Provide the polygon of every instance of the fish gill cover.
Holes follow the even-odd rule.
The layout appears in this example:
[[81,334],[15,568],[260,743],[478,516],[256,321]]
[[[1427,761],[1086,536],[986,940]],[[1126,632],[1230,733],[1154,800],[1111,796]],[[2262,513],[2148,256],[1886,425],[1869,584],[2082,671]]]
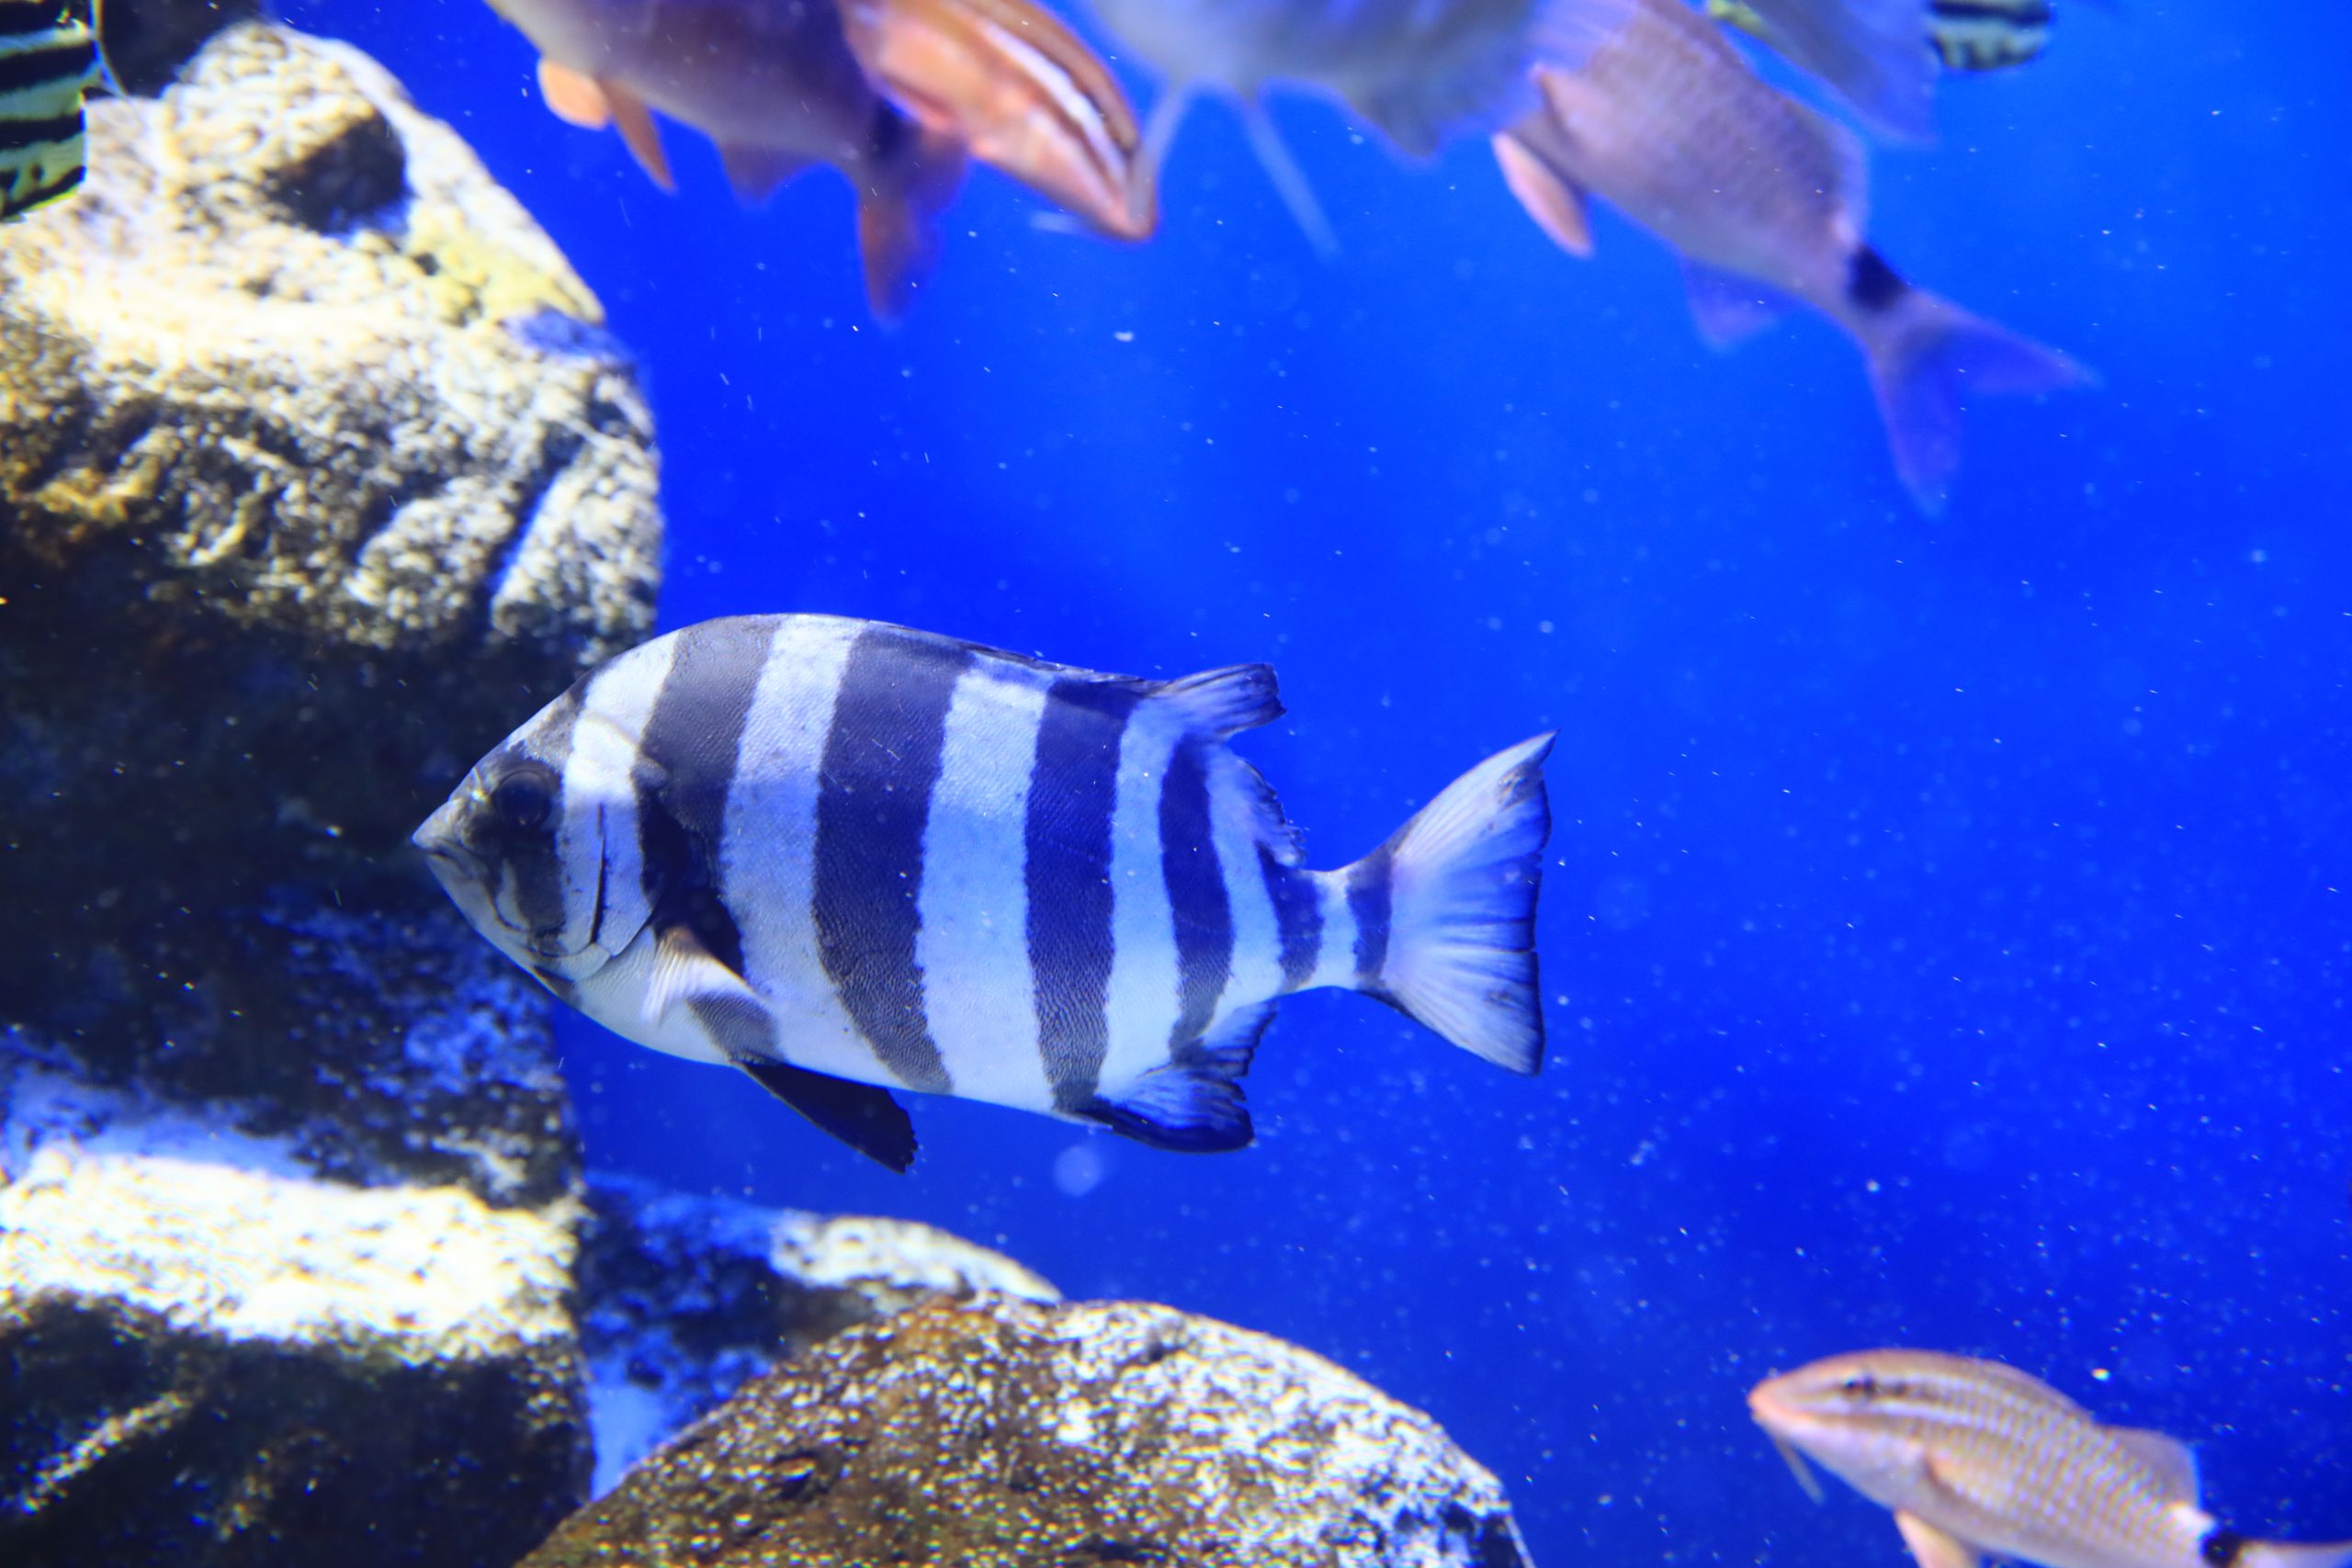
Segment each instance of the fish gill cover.
[[[905,87],[854,124],[868,214],[842,180],[716,151],[708,125],[655,104],[674,196],[646,179],[637,112],[601,88],[602,136],[548,113],[519,6],[286,0],[284,20],[368,51],[528,209],[601,302],[503,329],[582,377],[640,369],[662,443],[663,630],[749,612],[853,615],[1148,680],[1266,660],[1291,713],[1233,748],[1277,784],[1315,867],[1353,862],[1479,756],[1555,728],[1538,949],[1549,1060],[1534,1080],[1493,1072],[1358,998],[1291,998],[1250,1065],[1253,1149],[1199,1159],[1001,1107],[910,1096],[923,1159],[900,1178],[822,1136],[741,1078],[645,1052],[566,1010],[556,1025],[590,1167],[763,1205],[906,1215],[1005,1250],[1079,1300],[1163,1301],[1303,1344],[1437,1419],[1505,1484],[1533,1562],[1901,1561],[1876,1509],[1806,1506],[1740,1405],[1766,1373],[1871,1344],[1949,1348],[2030,1370],[2111,1420],[2199,1443],[2207,1506],[2250,1535],[2352,1536],[2352,1075],[2344,1043],[2352,858],[2352,538],[2346,538],[2352,311],[2334,276],[2352,232],[2340,164],[2352,112],[2338,86],[2352,21],[2335,7],[2064,6],[2023,67],[1936,80],[1931,141],[1884,143],[1744,31],[1630,5],[1718,85],[1676,100],[1571,5],[1540,15],[1537,92],[1475,94],[1430,160],[1405,160],[1325,90],[1265,94],[1276,144],[1235,115],[1198,109],[1162,150],[1136,143],[1169,70],[1076,8],[1054,13],[1108,64],[1022,88],[1064,115],[1049,141],[997,143],[951,186],[933,141],[1003,80],[944,5],[874,13],[941,101]],[[1800,183],[1801,231],[1689,203],[1691,166],[1626,162],[1669,132],[1705,144],[1730,106]],[[473,695],[416,815],[570,678],[555,660]],[[1322,257],[1261,161],[1284,148],[1337,247]],[[1918,340],[1924,299],[2023,337]],[[1856,348],[1928,377],[1915,400],[1875,393]],[[1908,408],[1929,463],[1897,471],[1883,422]],[[886,268],[902,321],[876,324],[859,243]],[[336,678],[337,721],[371,735],[368,682]],[[89,190],[27,223],[118,222]],[[1921,48],[1951,45],[1962,7],[1921,6]],[[44,790],[43,750],[12,744],[8,772]],[[403,244],[398,208],[366,219]]]

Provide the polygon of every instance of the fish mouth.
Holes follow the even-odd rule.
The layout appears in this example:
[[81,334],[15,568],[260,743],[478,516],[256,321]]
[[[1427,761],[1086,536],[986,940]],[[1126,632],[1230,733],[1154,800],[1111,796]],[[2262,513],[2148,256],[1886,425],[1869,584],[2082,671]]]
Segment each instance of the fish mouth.
[[1806,1425],[1804,1416],[1785,1400],[1785,1378],[1770,1379],[1752,1389],[1747,1398],[1752,1418],[1760,1426],[1802,1488],[1815,1504],[1826,1502],[1825,1491],[1804,1458],[1794,1434]]

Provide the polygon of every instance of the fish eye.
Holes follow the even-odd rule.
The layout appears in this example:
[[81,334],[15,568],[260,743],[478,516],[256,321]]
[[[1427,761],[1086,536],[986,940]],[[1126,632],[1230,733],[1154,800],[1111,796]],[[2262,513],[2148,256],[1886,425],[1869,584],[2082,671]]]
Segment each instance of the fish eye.
[[546,820],[553,800],[554,780],[545,766],[534,763],[521,766],[500,780],[489,795],[490,805],[503,825],[511,830],[527,832],[538,829]]
[[1843,1393],[1854,1398],[1866,1401],[1874,1397],[1878,1392],[1878,1382],[1867,1372],[1849,1377],[1842,1385]]

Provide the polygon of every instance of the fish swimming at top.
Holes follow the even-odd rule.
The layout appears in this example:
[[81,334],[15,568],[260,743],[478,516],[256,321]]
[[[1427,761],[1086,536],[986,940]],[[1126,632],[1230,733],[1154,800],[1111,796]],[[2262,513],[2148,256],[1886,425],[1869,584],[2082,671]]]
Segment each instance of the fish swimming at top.
[[96,39],[92,25],[62,0],[0,0],[0,220],[11,220],[72,195],[85,178],[85,98],[101,81]]
[[[1637,0],[1631,18],[1593,37],[1592,14],[1581,0],[1553,0],[1537,37],[1540,107],[1493,139],[1508,186],[1545,233],[1575,255],[1592,254],[1588,200],[1598,196],[1680,253],[1693,311],[1708,341],[1723,346],[1772,321],[1793,300],[1815,308],[1849,333],[1865,354],[1898,473],[1923,511],[1940,507],[1959,465],[1963,397],[2061,389],[2086,379],[2074,361],[1979,319],[1905,280],[1867,241],[1866,177],[1860,149],[1851,133],[1766,84],[1713,23],[1678,0]],[[1575,69],[1547,63],[1555,33],[1561,56],[1585,58]]]
[[897,318],[935,259],[935,217],[959,188],[967,154],[979,157],[1054,198],[1103,232],[1140,239],[1155,227],[1156,211],[1132,109],[1104,67],[1058,19],[1023,0],[491,0],[540,50],[539,83],[557,116],[592,130],[615,125],[641,166],[663,189],[674,188],[653,114],[666,114],[711,136],[738,197],[756,202],[815,163],[839,167],[858,192],[858,229],[869,298],[878,317]]
[[1947,70],[1978,72],[2003,69],[2021,64],[2038,56],[2045,49],[2054,13],[2048,0],[1930,0],[1930,36],[1939,59]]
[[1932,92],[1938,66],[1950,71],[1986,71],[2018,65],[2038,55],[2046,43],[2052,13],[2046,0],[1705,0],[1706,15],[1762,41],[1829,88],[1877,130],[1902,140],[1924,140],[1932,134]]
[[1162,1148],[1215,1152],[1253,1141],[1240,1080],[1280,997],[1312,987],[1351,987],[1391,1004],[1467,1051],[1516,1072],[1534,1073],[1544,1046],[1532,931],[1549,817],[1541,768],[1553,737],[1525,740],[1472,769],[1365,858],[1337,871],[1312,871],[1270,787],[1228,741],[1282,714],[1271,669],[1250,664],[1163,682],[1070,669],[898,626],[817,615],[716,619],[655,638],[592,671],[487,755],[413,836],[447,890],[480,933],[571,1004],[630,1040],[673,1055],[738,1066],[823,1128],[898,1169],[912,1160],[914,1135],[892,1089],[954,1095],[1098,1124]]
[[2104,1426],[2054,1388],[2002,1363],[1926,1351],[1887,1348],[1830,1358],[1760,1382],[1748,1396],[1752,1413],[1811,1485],[1795,1455],[1809,1457],[1891,1510],[1918,1568],[1977,1568],[1987,1556],[2052,1568],[2344,1568],[2352,1562],[2352,1543],[2297,1544],[2253,1540],[2224,1528],[2199,1507],[2197,1466],[2188,1448],[2159,1432]]

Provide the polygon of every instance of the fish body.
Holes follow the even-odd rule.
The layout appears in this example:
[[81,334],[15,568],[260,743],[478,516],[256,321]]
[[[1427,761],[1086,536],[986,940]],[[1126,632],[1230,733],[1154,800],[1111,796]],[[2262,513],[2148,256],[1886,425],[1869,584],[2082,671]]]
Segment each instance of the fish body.
[[[1675,0],[1636,0],[1629,18],[1596,36],[1581,0],[1556,0],[1538,34],[1540,107],[1495,138],[1495,150],[1510,188],[1543,229],[1572,254],[1590,254],[1589,197],[1602,198],[1679,252],[1702,333],[1721,346],[1771,321],[1793,300],[1813,307],[1852,334],[1869,360],[1898,470],[1922,508],[1939,506],[1958,465],[1962,392],[2040,391],[2078,383],[2084,374],[2065,356],[2025,341],[1907,284],[1866,241],[1866,168],[1853,135],[1765,83],[1704,16]],[[1572,70],[1547,62],[1555,54],[1584,59]]]
[[673,188],[654,113],[694,126],[715,141],[731,186],[744,201],[759,200],[810,164],[828,164],[845,174],[859,195],[859,231],[870,298],[878,315],[896,317],[935,258],[934,218],[959,187],[967,152],[979,152],[1114,234],[1140,238],[1155,221],[1148,188],[1136,186],[1139,134],[1128,106],[1099,62],[1058,21],[1019,0],[492,0],[540,51],[540,80],[550,107],[564,119],[593,129],[616,124],[639,162],[662,188]]
[[100,64],[94,28],[60,0],[0,0],[0,220],[10,220],[72,195],[85,175],[85,98],[100,82]]
[[1777,1441],[1818,1463],[1891,1510],[1920,1568],[1975,1568],[1986,1556],[2061,1568],[2342,1568],[2352,1562],[2352,1544],[2304,1545],[2254,1540],[2224,1529],[2199,1507],[2195,1461],[2187,1447],[2160,1433],[2103,1426],[2062,1393],[2004,1364],[1932,1352],[1886,1349],[1834,1357],[1761,1382],[1750,1394],[1751,1413]]
[[1070,669],[895,626],[811,615],[712,620],[647,642],[587,676],[483,759],[414,839],[476,930],[570,1003],[628,1039],[681,1056],[738,1065],[827,1129],[899,1168],[912,1157],[912,1132],[889,1090],[939,1092],[1099,1124],[1165,1148],[1216,1151],[1252,1140],[1239,1080],[1279,997],[1312,986],[1351,987],[1391,1002],[1466,1049],[1519,1072],[1535,1071],[1543,1044],[1531,932],[1548,813],[1540,769],[1552,738],[1529,740],[1472,770],[1372,855],[1339,872],[1311,872],[1272,791],[1227,740],[1280,715],[1272,671],[1255,664],[1160,682]]
[[1946,70],[1979,72],[2010,68],[2036,58],[2045,49],[2054,15],[2048,0],[1931,0],[1929,30],[1935,51]]

